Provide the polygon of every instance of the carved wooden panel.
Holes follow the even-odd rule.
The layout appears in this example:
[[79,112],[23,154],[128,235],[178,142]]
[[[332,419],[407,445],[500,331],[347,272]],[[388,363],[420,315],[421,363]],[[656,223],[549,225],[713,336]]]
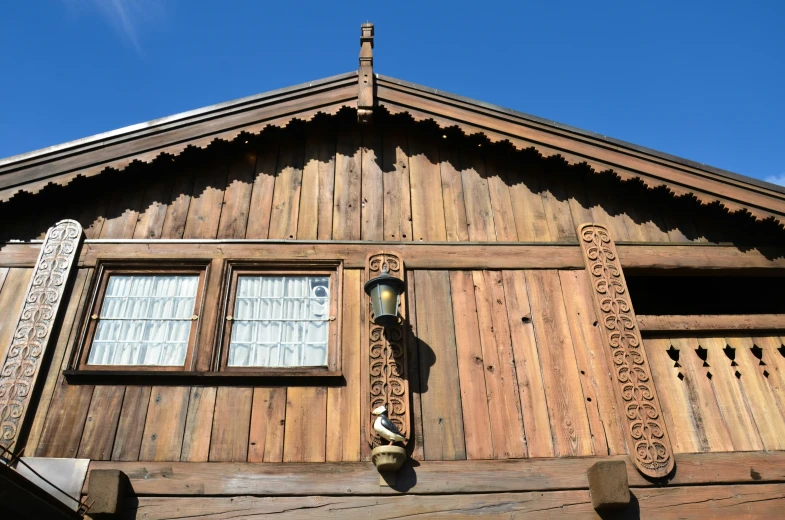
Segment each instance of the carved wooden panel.
[[577,230],[586,268],[592,285],[594,303],[614,375],[616,394],[619,405],[619,410],[623,411],[623,422],[631,459],[644,475],[654,478],[666,477],[674,468],[674,456],[664,421],[660,404],[651,376],[647,357],[643,345],[614,242],[605,227],[594,223],[582,224]]
[[25,296],[22,309],[0,372],[0,444],[10,449],[18,439],[27,414],[30,399],[36,384],[42,361],[56,321],[64,292],[83,236],[82,226],[74,220],[62,220],[48,230]]
[[[399,313],[402,318],[397,326],[385,328],[373,323],[370,298],[366,296],[365,300],[368,310],[369,369],[368,373],[369,379],[369,412],[382,405],[387,406],[389,419],[396,425],[405,438],[409,439],[410,425],[409,398],[407,374],[406,335],[404,329],[404,324],[406,313],[404,296],[400,300]],[[366,265],[366,281],[381,274],[385,265],[390,275],[404,279],[404,266],[399,256],[393,253],[378,253],[369,256]],[[365,420],[370,420],[366,429],[369,444],[374,447],[384,442],[372,428],[374,417],[369,413]]]

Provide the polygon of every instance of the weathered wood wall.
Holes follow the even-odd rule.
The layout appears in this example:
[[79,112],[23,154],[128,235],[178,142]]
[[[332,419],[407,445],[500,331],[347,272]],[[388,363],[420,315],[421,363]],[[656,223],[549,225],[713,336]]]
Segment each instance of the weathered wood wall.
[[[158,378],[126,385],[78,383],[65,377],[94,274],[95,258],[139,255],[138,244],[88,243],[47,355],[51,359],[26,442],[26,455],[81,458],[140,466],[131,479],[148,480],[153,491],[128,501],[128,516],[155,518],[276,514],[281,517],[320,517],[428,515],[457,519],[482,515],[596,518],[584,480],[585,469],[558,465],[586,457],[623,456],[628,452],[612,376],[577,245],[576,226],[592,221],[605,225],[617,242],[682,243],[730,243],[739,247],[626,245],[639,268],[735,267],[742,256],[746,267],[773,267],[783,254],[761,246],[782,245],[785,232],[775,225],[659,191],[539,155],[400,116],[381,115],[372,126],[360,127],[343,113],[266,131],[142,164],[18,196],[0,206],[0,242],[6,248],[0,260],[0,359],[4,358],[30,277],[34,246],[6,242],[41,238],[55,222],[69,217],[82,223],[88,239],[259,239],[325,241],[321,244],[191,244],[188,255],[220,259],[250,249],[274,257],[335,254],[328,241],[355,241],[343,275],[342,383],[300,381],[287,386],[181,386]],[[679,466],[694,470],[670,488],[636,487],[630,517],[644,513],[663,518],[697,515],[732,518],[777,515],[785,495],[780,469],[762,471],[759,459],[785,447],[785,337],[741,332],[728,336],[666,331],[654,327],[644,343],[675,454],[761,451],[696,457],[750,457],[709,467],[702,461],[679,459]],[[362,262],[382,242],[462,242],[464,244],[404,246],[422,248],[407,274],[408,375],[412,409],[411,452],[422,481],[413,495],[387,497],[372,466],[361,413],[365,317]],[[265,473],[306,475],[311,486],[342,471],[347,495],[363,486],[369,496],[340,496],[345,490],[309,490],[307,496],[239,497],[229,495],[264,494],[226,477],[251,471],[258,487]],[[541,461],[557,474],[536,494],[527,471],[511,465]],[[483,488],[506,468],[505,482],[527,480],[507,489]],[[543,249],[536,262],[517,263],[518,248]],[[559,246],[487,245],[483,242],[532,242],[571,244]],[[211,478],[219,487],[239,483],[231,493],[204,491]],[[505,255],[503,263],[466,261],[466,257]],[[170,488],[173,495],[209,494],[201,499],[164,497]],[[181,255],[179,241],[164,253],[168,257]],[[659,247],[678,260],[648,254]],[[736,475],[721,486],[711,477]],[[428,482],[460,488],[430,490]],[[441,478],[451,471],[465,480]],[[179,463],[270,463],[244,465]],[[201,475],[188,481],[196,466]]]
[[134,163],[122,172],[109,172],[90,179],[78,178],[66,187],[49,186],[36,196],[22,194],[0,205],[0,219],[18,224],[0,230],[0,241],[38,238],[55,222],[65,217],[81,221],[88,238],[184,238],[430,241],[505,241],[574,242],[576,225],[592,220],[607,225],[617,241],[669,242],[708,241],[772,242],[783,235],[774,225],[754,224],[743,216],[730,217],[717,207],[702,207],[691,199],[675,199],[662,190],[648,190],[638,183],[622,183],[609,174],[596,175],[581,167],[569,167],[556,159],[544,160],[531,150],[521,151],[450,131],[441,131],[426,123],[412,123],[400,116],[381,119],[372,126],[360,128],[340,115],[306,123],[294,123],[284,130],[269,128],[259,136],[247,136],[232,143],[215,142],[207,149],[188,149],[179,157],[162,156],[151,164]]
[[[606,357],[598,331],[585,271],[536,269],[495,271],[417,270],[407,272],[410,337],[410,384],[413,400],[413,456],[420,460],[443,460],[612,455],[626,453]],[[27,444],[29,454],[111,460],[298,462],[331,462],[368,460],[361,428],[360,403],[361,329],[361,270],[346,269],[343,302],[343,363],[346,385],[273,387],[100,386],[67,383],[62,374],[75,344],[79,318],[83,313],[93,268],[78,270],[53,350],[52,360]],[[778,336],[751,337],[749,332],[720,337],[692,334],[663,338],[661,333],[644,341],[675,453],[785,450],[785,340]],[[31,271],[25,268],[0,268],[0,340],[7,347]]]
[[21,310],[24,297],[32,272],[32,268],[14,268],[0,267],[0,359],[4,359],[12,338],[18,317]]
[[206,517],[225,518],[254,518],[274,514],[276,518],[295,519],[323,518],[330,519],[363,518],[392,519],[428,516],[453,520],[483,518],[503,519],[514,518],[539,519],[586,519],[617,518],[622,519],[655,518],[664,520],[689,518],[736,519],[773,518],[779,515],[785,502],[785,484],[696,486],[633,489],[633,504],[624,511],[600,514],[593,510],[589,490],[448,495],[371,496],[367,497],[336,496],[288,497],[140,497],[127,503],[127,513],[132,517],[153,520],[173,518],[194,520]]
[[[605,356],[600,349],[584,271],[531,270],[527,271],[427,271],[408,272],[410,387],[414,397],[414,458],[425,460],[496,459],[530,457],[612,455],[626,453]],[[129,386],[94,386],[87,384],[68,384],[60,372],[65,365],[76,334],[76,321],[85,298],[90,269],[81,269],[79,274],[28,446],[37,456],[82,457],[98,460],[219,461],[288,462],[356,461],[369,455],[361,436],[360,398],[360,299],[362,295],[360,270],[345,271],[343,346],[345,386],[239,387]]]
[[[444,460],[616,455],[627,453],[607,360],[597,327],[584,270],[517,270],[495,271],[419,270],[407,272],[410,337],[410,387],[413,397],[413,458],[420,460]],[[38,456],[91,458],[95,460],[142,461],[331,462],[368,460],[368,451],[361,432],[360,401],[361,271],[345,271],[343,346],[345,386],[240,387],[133,386],[100,386],[67,383],[61,374],[75,341],[76,323],[83,307],[92,269],[79,270],[27,448]],[[785,350],[781,337],[757,337],[645,339],[645,344],[676,453],[785,449]],[[9,270],[9,275],[24,277],[25,270]],[[2,290],[0,299],[13,294]]]
[[675,452],[785,450],[785,338],[778,336],[751,337],[738,333],[732,336],[698,336],[645,339],[645,345]]

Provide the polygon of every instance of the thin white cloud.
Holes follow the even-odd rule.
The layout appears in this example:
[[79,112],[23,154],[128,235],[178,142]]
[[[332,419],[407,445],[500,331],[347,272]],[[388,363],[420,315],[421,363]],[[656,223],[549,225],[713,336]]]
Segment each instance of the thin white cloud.
[[100,12],[103,18],[110,23],[116,32],[122,37],[128,40],[140,54],[143,54],[139,33],[140,25],[159,17],[163,8],[163,2],[151,0],[64,0],[72,7],[93,8]]
[[782,174],[769,176],[764,179],[767,182],[775,184],[782,186],[785,186],[785,173]]
[[128,37],[140,53],[141,48],[132,16],[132,10],[136,7],[138,7],[138,3],[131,0],[94,0],[94,3],[99,6],[105,15],[111,20],[114,25]]

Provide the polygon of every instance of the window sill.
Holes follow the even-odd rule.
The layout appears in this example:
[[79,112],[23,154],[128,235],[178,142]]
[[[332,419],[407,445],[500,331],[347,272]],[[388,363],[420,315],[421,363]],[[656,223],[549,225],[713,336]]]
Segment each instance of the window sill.
[[240,371],[218,372],[132,370],[127,369],[107,370],[66,370],[62,373],[69,384],[130,385],[135,384],[169,386],[252,386],[256,385],[275,386],[341,386],[346,383],[341,371],[334,371],[319,367],[291,369],[272,368],[255,371]]

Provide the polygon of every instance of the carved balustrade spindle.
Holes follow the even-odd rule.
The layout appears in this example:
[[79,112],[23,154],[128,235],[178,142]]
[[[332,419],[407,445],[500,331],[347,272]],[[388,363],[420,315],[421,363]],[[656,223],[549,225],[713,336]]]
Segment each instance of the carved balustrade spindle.
[[[409,397],[407,375],[406,337],[404,329],[404,319],[406,315],[405,298],[401,298],[399,313],[402,318],[396,326],[386,328],[373,323],[370,298],[365,298],[368,319],[369,361],[369,412],[380,406],[386,406],[388,410],[388,417],[397,427],[404,437],[409,438],[410,426]],[[366,281],[381,274],[385,266],[390,275],[404,280],[404,266],[399,256],[392,253],[378,253],[369,256],[366,265]],[[372,428],[375,417],[369,415],[365,420],[370,421],[366,429],[369,444],[373,447],[381,445],[385,442]]]
[[615,245],[607,229],[599,224],[589,223],[578,227],[578,236],[592,289],[594,304],[614,377],[617,400],[621,412],[631,459],[641,473],[652,478],[666,477],[674,469],[674,456],[646,355]]
[[42,362],[56,323],[63,298],[83,235],[82,227],[78,222],[71,220],[62,220],[48,230],[29,284],[7,354],[0,370],[0,445],[12,450],[24,426],[31,398],[38,380]]

